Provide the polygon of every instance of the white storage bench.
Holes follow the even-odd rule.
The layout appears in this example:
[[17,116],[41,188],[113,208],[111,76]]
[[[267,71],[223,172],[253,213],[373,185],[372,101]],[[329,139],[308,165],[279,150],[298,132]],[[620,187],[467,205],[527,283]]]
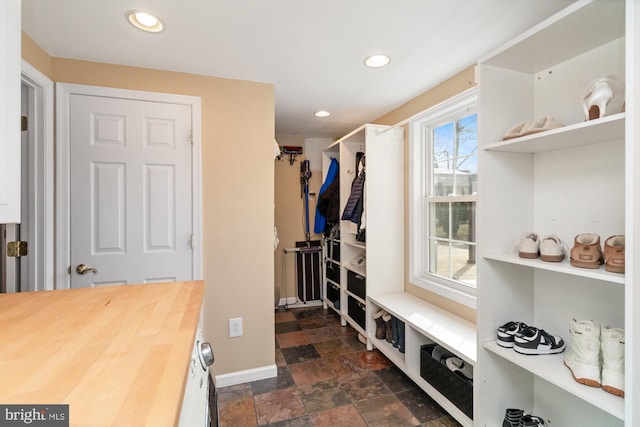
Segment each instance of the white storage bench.
[[[460,407],[464,407],[456,397],[450,400],[446,395],[447,391],[441,390],[421,376],[421,352],[427,352],[429,344],[437,344],[445,348],[468,364],[476,366],[476,325],[423,300],[405,292],[392,292],[367,296],[367,309],[368,335],[369,342],[378,349],[459,422],[464,426],[470,427],[474,424],[469,410],[463,411]],[[401,353],[385,340],[375,338],[375,321],[371,314],[383,309],[405,323],[405,352]],[[468,390],[459,390],[463,393],[469,394],[468,399],[472,400],[472,387]]]

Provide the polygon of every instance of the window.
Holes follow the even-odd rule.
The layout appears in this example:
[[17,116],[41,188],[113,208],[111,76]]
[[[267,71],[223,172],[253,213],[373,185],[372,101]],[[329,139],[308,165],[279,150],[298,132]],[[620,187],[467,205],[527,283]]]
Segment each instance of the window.
[[473,89],[429,109],[412,121],[410,131],[410,282],[414,284],[468,306],[475,307],[476,279],[476,244],[477,161],[478,153],[477,130],[477,91]]

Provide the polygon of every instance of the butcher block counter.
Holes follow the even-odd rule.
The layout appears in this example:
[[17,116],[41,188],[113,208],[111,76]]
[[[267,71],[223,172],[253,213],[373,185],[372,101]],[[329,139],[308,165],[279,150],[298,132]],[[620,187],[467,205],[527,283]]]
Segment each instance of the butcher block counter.
[[191,354],[199,319],[204,290],[203,281],[115,286],[0,295],[0,404],[69,404],[70,426],[176,426],[178,422]]

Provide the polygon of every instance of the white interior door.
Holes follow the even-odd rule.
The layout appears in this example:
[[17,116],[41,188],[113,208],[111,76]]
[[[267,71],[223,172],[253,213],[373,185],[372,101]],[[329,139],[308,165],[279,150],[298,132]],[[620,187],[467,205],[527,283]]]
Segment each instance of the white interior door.
[[184,280],[192,280],[193,249],[192,204],[192,145],[190,141],[192,117],[191,107],[187,105],[145,101],[101,96],[71,94],[69,98],[69,138],[70,260],[71,288],[90,286]]

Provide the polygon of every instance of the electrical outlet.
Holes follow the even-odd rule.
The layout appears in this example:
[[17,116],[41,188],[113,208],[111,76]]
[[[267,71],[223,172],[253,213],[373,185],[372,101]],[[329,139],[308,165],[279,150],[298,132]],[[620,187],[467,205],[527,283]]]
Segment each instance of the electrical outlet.
[[229,319],[229,337],[237,337],[242,336],[243,332],[242,331],[242,318],[233,318]]

